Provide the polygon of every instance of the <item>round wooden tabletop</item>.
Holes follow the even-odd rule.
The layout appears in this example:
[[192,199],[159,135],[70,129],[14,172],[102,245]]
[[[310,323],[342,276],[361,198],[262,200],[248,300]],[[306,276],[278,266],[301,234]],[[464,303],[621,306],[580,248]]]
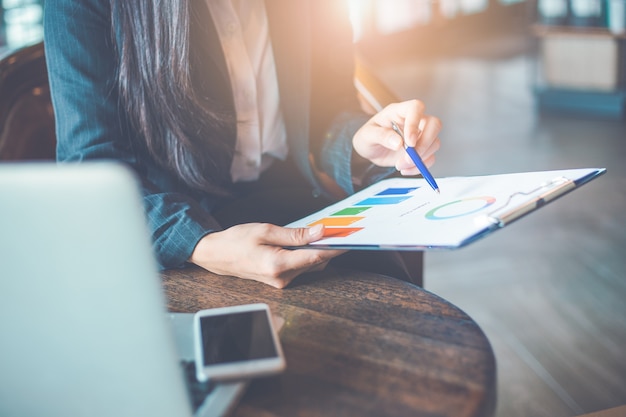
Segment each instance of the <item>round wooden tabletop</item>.
[[456,416],[491,416],[495,410],[496,392],[495,359],[490,343],[478,325],[461,310],[445,300],[412,284],[381,275],[328,267],[326,271],[301,276],[285,289],[280,290],[254,281],[216,275],[197,268],[168,271],[162,275],[170,311],[193,312],[202,309],[241,304],[263,302],[269,305],[273,314],[282,318],[284,323],[279,333],[287,364],[287,370],[278,376],[253,380],[234,412],[235,416]]

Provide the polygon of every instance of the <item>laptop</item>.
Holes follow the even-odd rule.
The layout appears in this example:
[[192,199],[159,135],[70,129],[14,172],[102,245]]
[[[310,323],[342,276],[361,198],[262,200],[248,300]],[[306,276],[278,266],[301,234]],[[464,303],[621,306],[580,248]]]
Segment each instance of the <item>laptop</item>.
[[153,416],[221,416],[229,413],[246,387],[245,382],[201,386],[188,375],[193,366],[192,314],[168,314],[151,245],[137,179],[128,168],[113,162],[62,164],[29,162],[0,164],[0,416]]

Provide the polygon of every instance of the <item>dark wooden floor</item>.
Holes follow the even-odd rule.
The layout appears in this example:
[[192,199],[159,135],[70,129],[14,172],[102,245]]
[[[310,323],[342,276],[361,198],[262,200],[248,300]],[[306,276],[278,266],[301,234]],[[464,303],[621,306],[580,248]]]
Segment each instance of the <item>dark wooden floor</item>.
[[[626,126],[624,122],[588,118],[538,115],[532,95],[532,54],[505,54],[475,56],[428,58],[409,57],[377,63],[379,74],[402,99],[417,97],[426,101],[429,112],[443,119],[442,147],[432,171],[435,176],[472,175],[585,167],[607,167],[607,174],[479,242],[458,251],[427,253],[425,260],[425,287],[458,305],[478,322],[491,340],[497,358],[499,395],[497,417],[573,416],[626,404]],[[507,45],[488,46],[510,51]]]

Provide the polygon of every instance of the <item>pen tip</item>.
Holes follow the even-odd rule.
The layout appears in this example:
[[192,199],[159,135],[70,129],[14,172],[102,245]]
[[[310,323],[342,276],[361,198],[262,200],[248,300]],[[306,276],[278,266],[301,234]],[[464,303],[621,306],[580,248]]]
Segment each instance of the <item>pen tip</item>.
[[438,193],[436,194],[440,194],[440,191],[438,187],[437,189],[434,190]]

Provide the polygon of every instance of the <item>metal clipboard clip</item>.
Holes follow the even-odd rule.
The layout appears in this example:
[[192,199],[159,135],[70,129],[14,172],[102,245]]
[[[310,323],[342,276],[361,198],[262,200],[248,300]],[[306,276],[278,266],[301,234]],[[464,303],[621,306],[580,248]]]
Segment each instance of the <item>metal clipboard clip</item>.
[[[574,181],[564,177],[558,177],[542,184],[538,187],[530,191],[524,192],[517,192],[510,195],[505,203],[496,209],[485,215],[488,222],[498,226],[502,227],[530,212],[561,196],[576,187],[576,183]],[[527,201],[520,205],[513,206],[513,200],[519,196],[531,196],[540,192],[539,195]]]

